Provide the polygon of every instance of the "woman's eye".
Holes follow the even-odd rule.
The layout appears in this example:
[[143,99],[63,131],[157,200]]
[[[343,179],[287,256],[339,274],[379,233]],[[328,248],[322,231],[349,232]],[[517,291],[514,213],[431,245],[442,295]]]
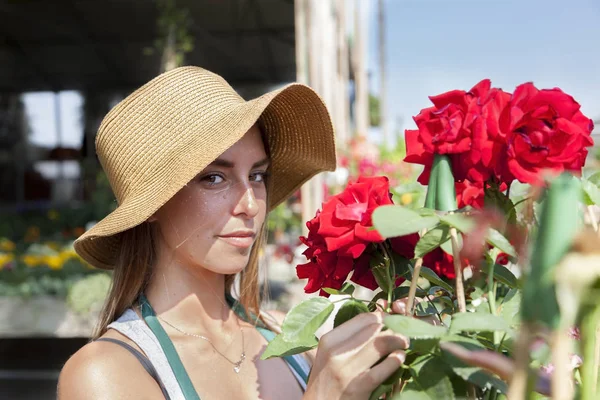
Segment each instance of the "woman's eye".
[[210,175],[204,176],[201,180],[208,183],[210,185],[216,185],[223,182],[223,180],[224,180],[222,176],[216,174],[212,174]]
[[250,177],[252,181],[257,182],[264,182],[266,178],[267,173],[265,172],[259,172],[252,174],[251,177]]

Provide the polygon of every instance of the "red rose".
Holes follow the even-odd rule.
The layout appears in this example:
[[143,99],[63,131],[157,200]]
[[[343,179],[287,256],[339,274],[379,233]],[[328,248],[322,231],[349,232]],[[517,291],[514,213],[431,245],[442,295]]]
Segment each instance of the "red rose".
[[498,255],[496,259],[496,263],[502,265],[507,265],[509,261],[509,255],[503,252],[499,254]]
[[[359,284],[374,290],[377,285],[370,271],[369,264],[370,255],[364,252],[369,244],[383,242],[381,235],[373,229],[371,216],[375,208],[381,205],[393,204],[389,190],[389,183],[387,177],[361,177],[354,183],[350,183],[342,193],[332,197],[323,204],[323,210],[307,223],[309,231],[308,236],[299,238],[308,247],[304,254],[310,262],[296,266],[298,278],[309,280],[305,288],[305,292],[312,293],[325,287],[340,289],[353,270],[352,280]],[[328,296],[322,290],[321,295]]]
[[484,204],[484,182],[470,182],[469,180],[465,180],[462,182],[455,182],[455,188],[458,208],[463,208],[467,206],[471,206],[475,208],[483,208]]
[[372,226],[371,216],[375,208],[379,206],[393,204],[389,190],[389,180],[385,177],[361,177],[354,183],[350,183],[342,193],[329,199],[323,206],[323,210],[320,214],[320,226],[318,232],[324,239],[328,251],[336,251],[341,256],[349,256],[356,259],[362,254],[368,244],[375,242],[382,242],[383,238]]
[[496,88],[491,88],[491,82],[485,78],[468,92],[456,90],[429,98],[435,106],[422,110],[414,119],[417,125],[418,130],[406,130],[405,135],[407,154],[405,161],[424,165],[425,169],[418,179],[423,185],[428,183],[430,169],[434,154],[449,154],[456,180],[461,181],[467,178],[473,181],[485,181],[493,171],[493,165],[498,154],[499,144],[489,138],[498,136],[498,116],[510,97],[510,95]]
[[[459,209],[468,206],[479,209],[483,209],[484,205],[485,193],[484,188],[485,182],[479,181],[472,182],[468,180],[464,180],[463,182],[455,182],[455,188],[457,199],[457,205]],[[499,190],[503,192],[507,190],[508,186],[503,181],[500,185]]]
[[[301,237],[300,240],[308,247],[303,254],[308,258],[309,262],[296,267],[297,276],[301,279],[308,279],[308,282],[304,289],[306,293],[313,293],[325,287],[340,289],[352,270],[354,260],[350,257],[340,257],[334,252],[328,252],[324,239],[318,232],[320,224],[320,215],[318,211],[316,217],[306,223],[309,230],[308,237]],[[321,291],[321,295],[328,296],[326,292]]]
[[369,289],[374,290],[379,287],[373,274],[370,267],[370,261],[373,256],[371,253],[364,252],[355,262],[354,270],[352,274],[351,281],[359,285]]
[[587,147],[592,146],[591,132],[593,128],[593,122],[581,113],[579,104],[570,96],[558,88],[539,90],[531,83],[526,83],[517,87],[508,105],[500,117],[500,130],[505,137],[507,146],[506,163],[503,169],[497,172],[507,181],[515,178],[524,183],[540,183],[540,171],[549,170],[559,173],[566,170],[574,172],[580,172],[587,155]]

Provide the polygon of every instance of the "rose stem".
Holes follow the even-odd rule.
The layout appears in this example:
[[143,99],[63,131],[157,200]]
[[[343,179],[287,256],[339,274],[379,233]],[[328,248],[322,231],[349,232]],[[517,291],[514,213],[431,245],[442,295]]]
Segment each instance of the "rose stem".
[[525,399],[526,391],[528,387],[529,371],[529,349],[532,337],[533,330],[529,323],[522,323],[514,352],[515,356],[515,369],[510,381],[509,389],[507,394],[507,398],[513,400],[521,400]]
[[[408,316],[414,316],[414,304],[416,295],[416,291],[418,287],[418,279],[420,275],[420,271],[423,263],[423,258],[419,256],[416,260],[411,280],[407,302],[407,308],[406,308]],[[419,236],[422,237],[426,234],[427,230],[424,229],[419,232]]]
[[595,329],[594,354],[594,358],[592,370],[593,372],[592,384],[592,388],[591,392],[596,394],[598,383],[598,377],[600,366],[600,324],[597,324]]
[[407,302],[407,312],[408,316],[413,316],[414,311],[413,308],[415,300],[417,287],[417,283],[420,273],[421,268],[423,263],[423,258],[419,257],[416,260],[411,281]]
[[573,391],[573,385],[572,372],[569,367],[570,361],[569,357],[570,343],[567,329],[563,327],[558,327],[553,333],[551,351],[554,368],[551,380],[551,388],[552,398],[559,399],[572,399],[574,394]]
[[450,233],[453,256],[453,259],[456,278],[456,294],[459,308],[459,312],[466,312],[466,305],[464,285],[463,279],[462,268],[462,264],[460,256],[460,250],[458,240],[457,232],[455,228],[451,227],[449,231]]
[[600,234],[599,230],[598,221],[595,214],[594,207],[593,205],[589,205],[586,209],[590,218],[591,223],[594,230],[596,232],[599,234]]
[[[487,286],[488,284],[488,302],[491,315],[497,315],[496,304],[497,282],[494,281],[495,260],[494,262],[493,260],[489,268]],[[500,337],[498,330],[493,332],[494,344],[496,346],[498,346]]]

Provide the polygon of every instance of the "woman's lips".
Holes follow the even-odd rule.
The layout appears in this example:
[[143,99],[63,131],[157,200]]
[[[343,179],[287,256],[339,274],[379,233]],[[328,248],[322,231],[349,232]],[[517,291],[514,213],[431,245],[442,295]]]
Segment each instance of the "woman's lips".
[[245,235],[237,235],[219,236],[220,239],[229,244],[236,247],[243,248],[247,248],[251,247],[254,242],[254,235],[249,235],[243,234]]

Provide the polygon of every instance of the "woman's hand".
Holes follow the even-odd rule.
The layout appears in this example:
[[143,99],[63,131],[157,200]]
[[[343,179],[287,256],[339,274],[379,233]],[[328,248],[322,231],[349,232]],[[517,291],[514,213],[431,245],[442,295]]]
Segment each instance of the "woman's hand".
[[[330,399],[363,400],[368,399],[372,391],[397,370],[405,360],[405,354],[404,350],[408,348],[409,340],[405,337],[389,330],[382,332],[384,312],[374,312],[361,314],[335,328],[321,337],[305,394],[303,399]],[[380,363],[374,366],[382,357],[386,358]]]

